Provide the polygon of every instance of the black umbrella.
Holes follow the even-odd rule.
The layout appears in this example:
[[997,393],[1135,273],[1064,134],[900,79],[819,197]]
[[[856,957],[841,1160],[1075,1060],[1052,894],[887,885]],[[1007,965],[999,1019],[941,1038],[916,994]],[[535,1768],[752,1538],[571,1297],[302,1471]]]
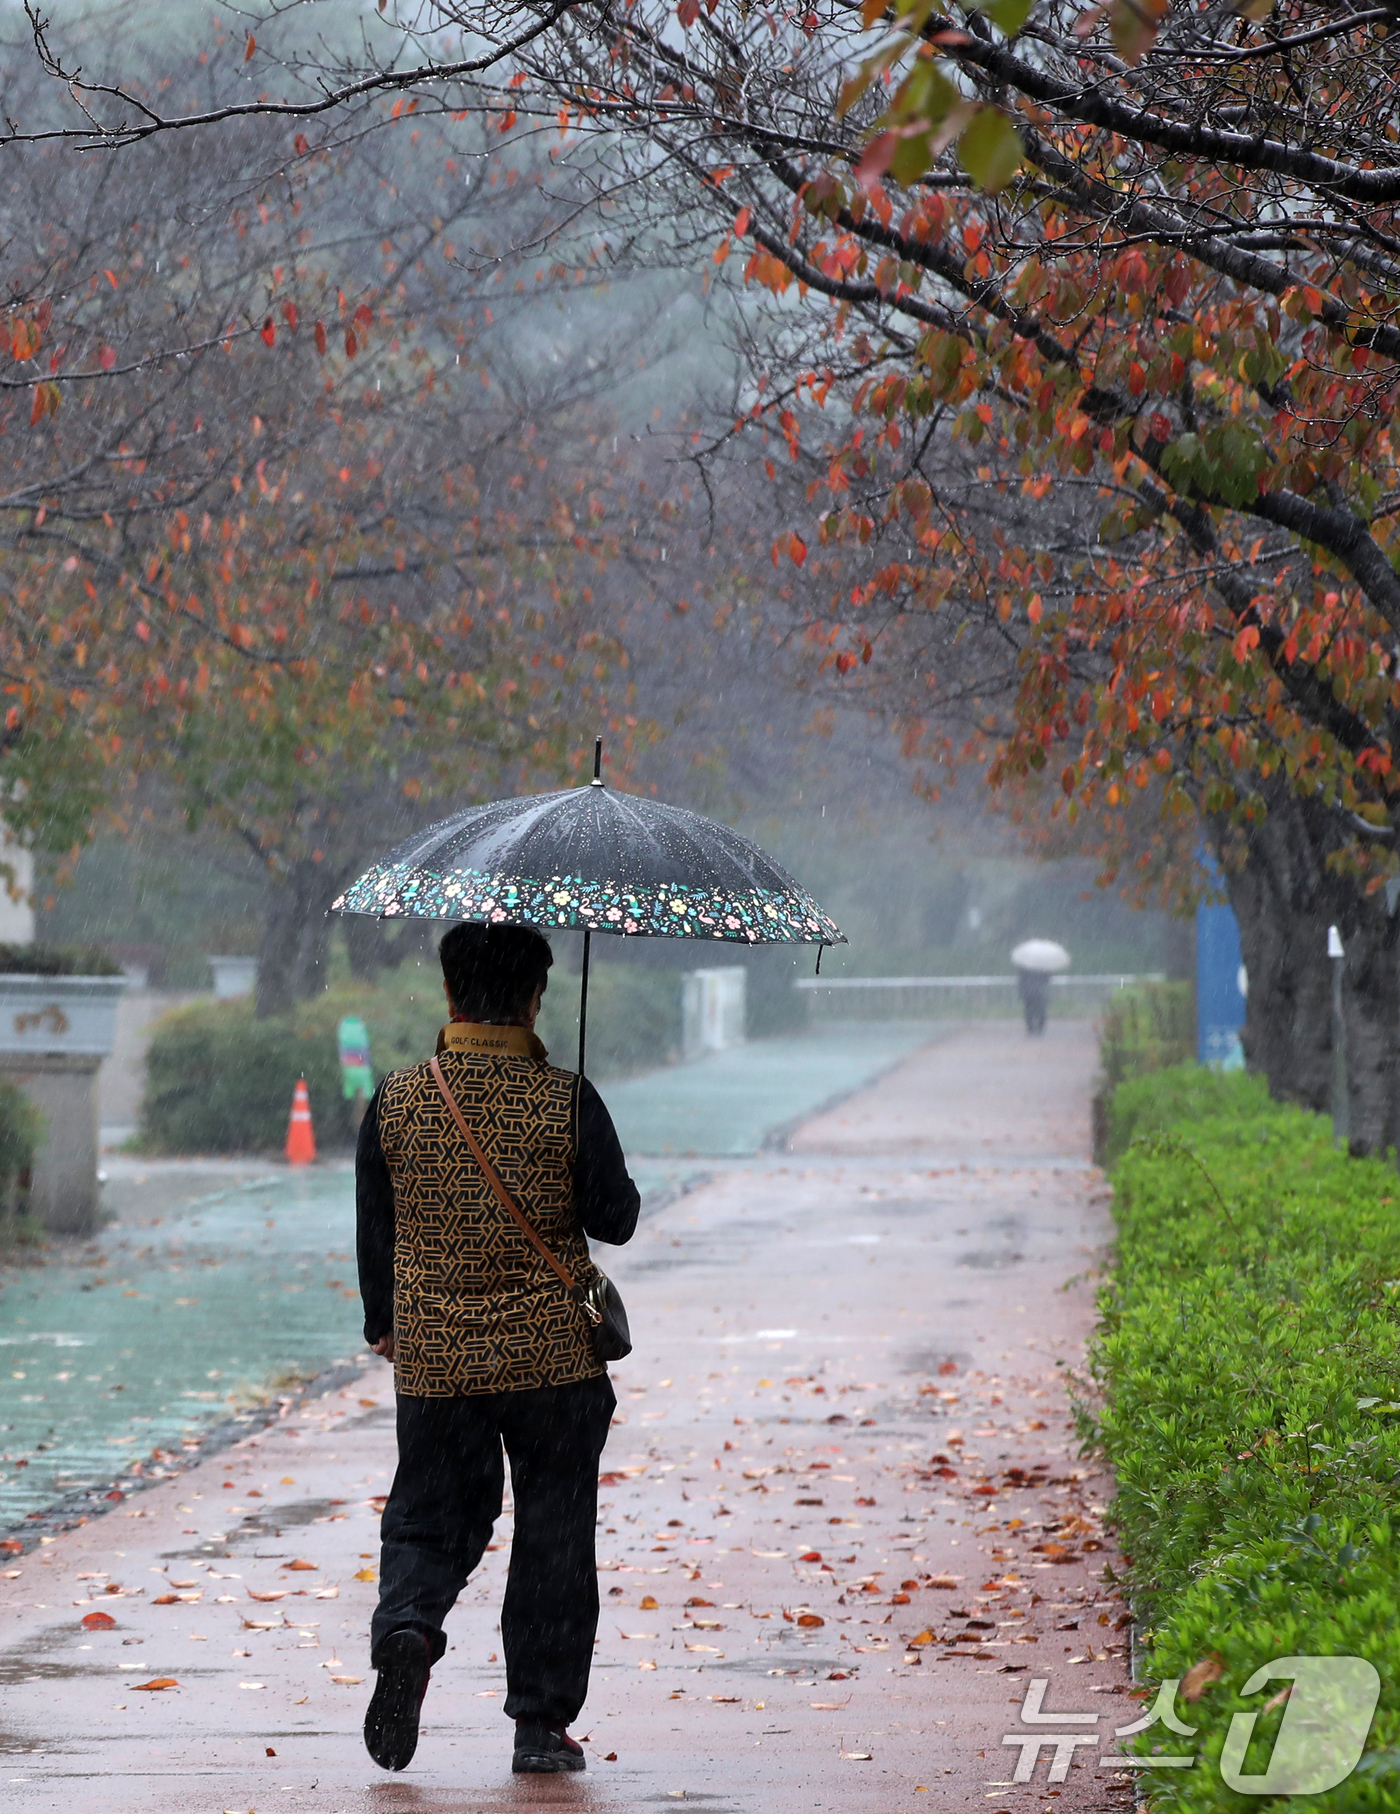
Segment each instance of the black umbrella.
[[601,740],[597,741],[592,784],[555,793],[517,797],[467,809],[435,824],[402,843],[351,885],[332,905],[331,912],[439,920],[480,920],[583,930],[579,1071],[583,1072],[591,933],[695,938],[742,944],[783,943],[828,945],[847,942],[837,926],[793,879],[757,846],[728,827],[682,808],[610,790],[601,781]]

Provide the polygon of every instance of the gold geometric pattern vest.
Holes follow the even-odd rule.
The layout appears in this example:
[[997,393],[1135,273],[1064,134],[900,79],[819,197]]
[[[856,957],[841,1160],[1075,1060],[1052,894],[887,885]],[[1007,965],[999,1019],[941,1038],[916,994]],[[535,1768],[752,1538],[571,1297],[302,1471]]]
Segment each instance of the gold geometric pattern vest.
[[[395,1386],[399,1394],[430,1397],[461,1396],[568,1384],[606,1371],[594,1354],[583,1311],[501,1207],[450,1115],[426,1063],[388,1074],[380,1101],[380,1138],[395,1191]],[[439,1054],[443,1073],[467,1121],[522,1212],[577,1281],[585,1286],[593,1275],[587,1245],[575,1218],[572,1175],[577,1146],[577,1076],[525,1055],[484,1051],[450,1041]]]

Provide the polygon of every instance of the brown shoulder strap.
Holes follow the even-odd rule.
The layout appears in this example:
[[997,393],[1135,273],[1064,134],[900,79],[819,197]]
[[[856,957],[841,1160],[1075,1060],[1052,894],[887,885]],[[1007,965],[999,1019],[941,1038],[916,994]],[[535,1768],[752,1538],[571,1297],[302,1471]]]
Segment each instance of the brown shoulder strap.
[[430,1069],[458,1127],[499,1202],[516,1223],[539,1254],[550,1266],[570,1292],[575,1292],[575,1283],[571,1274],[553,1254],[515,1203],[469,1126],[445,1079],[439,1060],[436,1054],[431,1061]]

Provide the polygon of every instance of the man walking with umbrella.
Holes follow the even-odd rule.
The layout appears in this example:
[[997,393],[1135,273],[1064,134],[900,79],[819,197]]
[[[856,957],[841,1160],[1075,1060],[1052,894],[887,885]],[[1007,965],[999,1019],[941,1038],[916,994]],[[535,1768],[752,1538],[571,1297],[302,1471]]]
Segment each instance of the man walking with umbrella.
[[1028,1034],[1035,1036],[1044,1032],[1047,1015],[1051,975],[1069,967],[1070,957],[1065,948],[1053,941],[1041,938],[1032,938],[1022,942],[1011,953]]
[[442,1622],[483,1553],[503,1503],[503,1446],[511,1468],[515,1523],[501,1628],[507,1678],[506,1715],[516,1721],[513,1770],[543,1773],[584,1769],[583,1749],[566,1733],[586,1695],[598,1614],[595,1544],[597,1467],[616,1402],[583,1299],[595,1276],[585,1237],[623,1244],[635,1230],[640,1201],[606,1108],[583,1076],[551,1067],[533,1029],[553,957],[548,942],[532,925],[470,923],[449,930],[439,947],[450,1016],[433,1061],[388,1074],[367,1107],[357,1147],[358,1253],[367,1342],[395,1365],[399,1464],[383,1520],[379,1603],[372,1625],[371,1661],[379,1677],[365,1720],[366,1747],[382,1768],[402,1770],[413,1757],[430,1670],[446,1650]]

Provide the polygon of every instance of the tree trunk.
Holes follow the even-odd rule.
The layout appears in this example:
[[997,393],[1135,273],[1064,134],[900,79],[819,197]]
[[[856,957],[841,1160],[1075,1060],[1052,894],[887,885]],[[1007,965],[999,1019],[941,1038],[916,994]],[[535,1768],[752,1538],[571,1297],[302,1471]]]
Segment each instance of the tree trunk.
[[1247,975],[1246,1021],[1242,1039],[1249,1071],[1265,1075],[1273,1098],[1321,1111],[1329,1106],[1332,1074],[1331,973],[1326,953],[1327,931],[1333,912],[1318,812],[1299,800],[1287,783],[1263,785],[1269,809],[1264,821],[1249,828],[1242,867],[1231,863],[1231,831],[1218,839],[1228,894],[1239,924],[1242,957]]
[[1347,835],[1335,812],[1318,801],[1300,799],[1284,779],[1274,777],[1261,786],[1269,808],[1265,820],[1249,829],[1241,866],[1230,859],[1238,853],[1238,831],[1215,827],[1230,899],[1240,925],[1242,954],[1249,982],[1243,1042],[1250,1070],[1265,1074],[1273,1097],[1326,1113],[1331,1104],[1333,1030],[1331,998],[1332,962],[1327,955],[1328,926],[1337,926],[1345,951],[1342,994],[1351,1152],[1358,1156],[1386,1151],[1400,1131],[1396,1042],[1400,1034],[1400,923],[1388,911],[1383,890],[1367,895],[1355,879],[1328,867],[1328,858],[1342,851]]
[[258,1019],[289,1011],[295,1001],[320,993],[326,985],[325,964],[331,928],[325,912],[343,884],[341,871],[303,857],[298,859],[270,881],[259,952],[255,1013]]
[[1397,986],[1397,920],[1388,913],[1383,892],[1365,896],[1353,885],[1339,901],[1336,921],[1344,949],[1342,964],[1342,1001],[1347,1079],[1349,1150],[1355,1156],[1382,1154],[1396,1143],[1396,1040],[1400,1019],[1400,990]]
[[372,983],[384,969],[396,969],[408,955],[422,955],[428,930],[427,922],[412,922],[401,925],[392,932],[380,921],[365,915],[346,915],[342,923],[351,974],[358,980]]

